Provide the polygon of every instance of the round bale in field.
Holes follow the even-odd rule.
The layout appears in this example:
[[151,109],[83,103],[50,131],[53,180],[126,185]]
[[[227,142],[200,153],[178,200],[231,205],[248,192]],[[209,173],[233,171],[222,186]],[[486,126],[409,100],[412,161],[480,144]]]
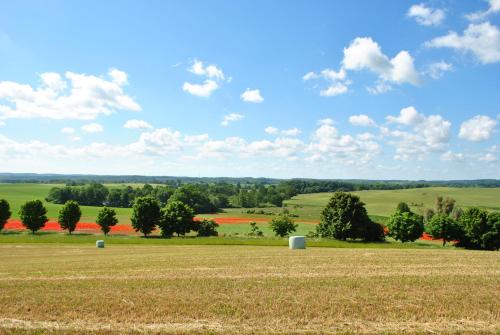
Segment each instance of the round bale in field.
[[104,248],[105,245],[104,240],[97,240],[96,243],[96,247],[99,248]]
[[289,248],[292,249],[305,249],[306,247],[305,236],[292,236],[290,237],[289,238]]

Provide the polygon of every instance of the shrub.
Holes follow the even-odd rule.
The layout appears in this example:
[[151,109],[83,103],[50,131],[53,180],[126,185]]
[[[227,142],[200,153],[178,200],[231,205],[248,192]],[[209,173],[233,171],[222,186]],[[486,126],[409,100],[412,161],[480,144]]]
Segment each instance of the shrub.
[[423,219],[421,216],[411,212],[412,211],[401,211],[397,210],[394,214],[390,216],[387,226],[388,230],[389,230],[388,235],[399,241],[404,242],[412,242],[416,240],[421,237],[424,230]]
[[263,236],[263,232],[262,231],[258,226],[256,222],[252,221],[251,223],[250,221],[250,231],[249,235],[252,236]]
[[198,232],[197,236],[204,237],[214,236],[218,236],[218,234],[217,229],[220,225],[213,220],[203,219],[203,220],[199,221],[197,225],[197,232]]
[[371,221],[367,214],[364,203],[360,201],[359,197],[345,192],[339,191],[334,193],[321,214],[321,222],[316,228],[319,236],[333,238],[341,240],[345,240],[348,238],[360,238],[369,241],[379,241],[384,239],[383,230],[382,226]]
[[69,200],[65,204],[60,210],[59,215],[58,222],[63,230],[68,230],[70,235],[76,228],[76,226],[81,217],[81,211],[79,206],[76,201]]
[[161,218],[159,224],[161,231],[163,237],[171,237],[175,232],[178,235],[184,235],[192,230],[198,229],[193,220],[194,218],[194,212],[192,208],[186,204],[180,201],[169,201],[167,205],[162,209]]
[[275,235],[280,237],[284,237],[296,231],[297,226],[291,218],[291,217],[286,214],[279,214],[277,217],[273,218],[273,219],[270,223],[270,228],[274,231]]
[[19,212],[19,215],[24,226],[28,229],[34,234],[34,233],[45,226],[45,223],[49,220],[46,216],[47,211],[43,204],[40,200],[32,200],[34,201],[29,201],[22,205]]
[[398,204],[396,208],[396,211],[401,212],[411,212],[410,208],[407,203],[403,202],[402,202],[398,203]]
[[434,215],[426,225],[426,230],[429,235],[436,239],[443,239],[443,247],[447,241],[460,240],[462,236],[460,227],[457,222],[447,215],[442,213]]
[[150,196],[140,197],[136,198],[133,206],[133,210],[131,219],[132,225],[135,230],[140,232],[146,236],[152,232],[156,227],[161,217],[161,213],[159,203],[156,199]]
[[101,228],[102,232],[106,235],[110,231],[112,226],[114,226],[118,223],[118,219],[116,218],[116,214],[115,210],[107,207],[104,207],[99,211],[96,222]]
[[8,202],[4,199],[0,199],[0,231],[3,229],[6,223],[11,216],[10,206]]

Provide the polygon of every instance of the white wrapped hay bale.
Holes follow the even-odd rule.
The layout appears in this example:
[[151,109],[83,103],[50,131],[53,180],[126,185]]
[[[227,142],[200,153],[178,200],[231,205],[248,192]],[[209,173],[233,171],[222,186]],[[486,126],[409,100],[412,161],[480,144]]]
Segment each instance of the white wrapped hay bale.
[[306,247],[305,236],[292,236],[290,237],[289,238],[289,248],[292,249],[305,249]]
[[104,248],[105,245],[104,240],[97,240],[96,243],[96,247],[99,248]]

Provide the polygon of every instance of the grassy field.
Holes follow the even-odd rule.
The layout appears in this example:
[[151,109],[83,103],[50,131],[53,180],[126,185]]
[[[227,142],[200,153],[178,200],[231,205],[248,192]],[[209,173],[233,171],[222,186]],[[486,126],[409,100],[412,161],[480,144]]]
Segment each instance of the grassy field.
[[[369,215],[376,221],[383,223],[393,211],[399,201],[406,201],[417,213],[426,207],[432,207],[436,196],[440,195],[453,197],[457,201],[457,205],[466,208],[472,206],[478,206],[490,210],[500,210],[500,188],[439,188],[428,188],[401,190],[367,191],[355,192],[365,202]],[[314,229],[312,223],[319,222],[320,214],[332,193],[318,193],[299,195],[290,200],[285,201],[287,208],[299,217],[295,219],[299,224],[297,234],[306,234]],[[0,184],[0,198],[5,198],[10,202],[14,218],[18,218],[18,211],[21,205],[28,200],[35,199],[44,199],[54,184]],[[236,217],[260,220],[270,220],[274,217],[270,215],[246,214],[247,209],[233,208],[214,215],[202,215],[206,217]],[[220,225],[219,232],[226,234],[244,234],[249,232],[249,225],[245,224]],[[94,222],[100,207],[82,206],[82,222]],[[131,208],[116,208],[120,224],[130,224]],[[50,219],[56,219],[61,205],[46,203]],[[265,234],[271,234],[267,224],[258,224]],[[278,213],[283,209],[280,208],[267,208],[263,211]],[[118,184],[110,184],[109,187],[122,187]]]
[[500,264],[498,253],[456,250],[341,249],[313,248],[292,251],[282,247],[140,245],[113,245],[103,249],[76,244],[0,244],[0,333],[25,334],[63,333],[67,334],[94,333],[98,334],[147,333],[203,334],[226,333],[324,333],[331,332],[354,333],[500,333]]

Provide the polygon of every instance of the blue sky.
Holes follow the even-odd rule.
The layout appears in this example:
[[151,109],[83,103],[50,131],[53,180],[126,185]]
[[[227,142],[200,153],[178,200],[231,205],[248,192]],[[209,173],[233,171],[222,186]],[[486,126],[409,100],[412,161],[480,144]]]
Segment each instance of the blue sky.
[[434,1],[143,1],[19,1],[3,3],[0,13],[0,153],[3,172],[130,174],[159,175],[404,179],[451,179],[500,178],[498,123],[500,119],[500,0],[451,1]]

